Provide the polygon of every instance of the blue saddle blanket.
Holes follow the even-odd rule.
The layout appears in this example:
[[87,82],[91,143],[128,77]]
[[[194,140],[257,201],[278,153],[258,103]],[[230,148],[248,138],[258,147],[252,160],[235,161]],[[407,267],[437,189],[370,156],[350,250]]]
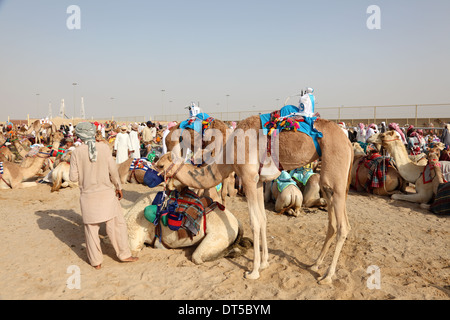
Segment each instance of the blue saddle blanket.
[[189,128],[199,133],[202,133],[203,126],[202,122],[210,117],[208,114],[204,113],[200,113],[195,116],[195,118],[191,118],[180,123],[180,127],[182,130]]
[[[317,152],[320,158],[321,154],[322,155],[320,146],[317,139],[323,137],[323,134],[314,128],[314,123],[317,119],[317,117],[308,117],[302,116],[305,121],[299,122],[298,121],[299,127],[297,130],[306,134],[312,138]],[[295,116],[299,113],[299,108],[292,105],[287,105],[282,108],[279,113],[280,117],[282,118],[286,117],[287,118]],[[261,114],[260,117],[263,129],[263,133],[266,134],[269,132],[265,126],[266,123],[270,122],[271,118],[271,113],[267,114]]]

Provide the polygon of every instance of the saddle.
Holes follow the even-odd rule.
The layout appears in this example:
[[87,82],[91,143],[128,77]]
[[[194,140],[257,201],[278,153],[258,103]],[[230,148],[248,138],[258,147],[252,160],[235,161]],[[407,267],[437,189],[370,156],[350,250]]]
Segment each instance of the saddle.
[[359,162],[356,173],[356,184],[358,184],[358,178],[360,165],[364,165],[369,170],[366,183],[363,187],[366,191],[371,192],[369,191],[375,188],[379,188],[384,186],[384,182],[385,176],[389,167],[396,168],[394,161],[390,157],[386,157],[382,156],[378,153],[372,153],[362,158]]
[[[261,114],[260,119],[264,134],[268,135],[267,144],[267,155],[270,157],[276,157],[276,155],[272,153],[272,137],[275,137],[280,131],[299,131],[308,135],[313,140],[317,153],[321,158],[322,154],[318,139],[323,137],[323,134],[314,128],[314,124],[317,119],[316,117],[306,117],[298,114],[299,110],[298,108],[292,105],[287,105],[280,110],[267,114]],[[280,172],[283,169],[278,160]]]
[[146,218],[157,226],[156,231],[156,236],[161,239],[161,225],[160,221],[172,231],[177,231],[179,239],[189,238],[193,239],[194,236],[198,235],[201,229],[201,222],[203,217],[203,229],[206,234],[206,215],[218,207],[222,211],[226,210],[224,206],[208,197],[200,197],[194,192],[187,188],[179,192],[175,190],[170,193],[166,200],[163,192],[159,192],[152,205],[154,214],[145,214]]

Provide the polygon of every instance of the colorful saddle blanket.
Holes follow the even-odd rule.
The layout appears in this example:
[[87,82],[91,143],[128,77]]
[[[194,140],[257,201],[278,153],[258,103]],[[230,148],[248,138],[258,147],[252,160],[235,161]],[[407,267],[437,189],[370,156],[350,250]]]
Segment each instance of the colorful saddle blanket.
[[[180,192],[176,191],[172,191],[169,197],[169,202],[173,202],[177,203],[169,213],[168,221],[169,227],[173,222],[172,216],[175,214],[178,215],[178,228],[182,228],[186,231],[185,234],[190,237],[196,236],[200,231],[202,218],[217,207],[219,207],[222,211],[226,208],[222,204],[215,202],[209,197],[204,197],[200,198],[196,193],[186,188]],[[206,219],[203,219],[203,229],[206,234]],[[184,235],[179,232],[179,237],[183,239]],[[176,230],[177,228],[171,228],[172,230]]]
[[211,125],[211,123],[215,120],[207,114],[205,113],[201,113],[199,114],[198,114],[194,117],[184,121],[180,123],[180,129],[181,127],[183,133],[184,128],[185,129],[191,129],[199,133],[204,134],[205,130],[207,130]]
[[263,129],[263,133],[270,136],[275,135],[284,130],[296,130],[306,134],[312,138],[317,152],[320,157],[322,155],[320,146],[318,142],[318,138],[322,138],[323,134],[314,128],[314,122],[318,119],[315,117],[306,117],[299,115],[299,109],[292,105],[287,105],[280,110],[272,113],[259,115]]
[[368,191],[375,188],[379,188],[384,186],[384,181],[387,171],[389,167],[395,167],[395,162],[389,157],[384,157],[377,153],[373,153],[361,159],[358,166],[358,170],[361,164],[365,164],[363,165],[370,170],[367,175],[367,180],[363,188]]
[[145,158],[134,158],[131,164],[129,169],[130,171],[141,170],[147,171],[150,167],[150,165],[147,159]]
[[[439,161],[440,164],[443,176],[444,182],[445,183],[450,181],[450,162],[448,161]],[[434,177],[431,172],[432,172],[431,166],[432,165],[428,164],[424,167],[422,175],[423,183],[427,184],[432,182]]]

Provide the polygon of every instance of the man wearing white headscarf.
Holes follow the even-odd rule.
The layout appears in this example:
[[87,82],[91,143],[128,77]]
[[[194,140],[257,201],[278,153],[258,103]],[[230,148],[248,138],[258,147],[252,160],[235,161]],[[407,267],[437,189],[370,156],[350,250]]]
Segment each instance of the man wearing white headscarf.
[[132,129],[129,135],[130,138],[131,148],[132,149],[131,158],[136,159],[141,157],[140,154],[140,141],[138,135],[138,126],[137,124],[133,124],[131,129]]
[[114,145],[114,149],[116,152],[116,163],[118,164],[122,163],[128,159],[129,159],[129,155],[133,148],[132,148],[129,134],[127,132],[127,126],[123,126],[119,129],[121,130],[116,136],[115,142]]
[[80,206],[84,227],[88,260],[96,269],[100,269],[103,259],[99,235],[100,223],[106,223],[106,231],[119,260],[125,262],[132,262],[138,260],[132,256],[129,246],[127,226],[123,216],[122,208],[119,202],[123,196],[118,170],[109,148],[106,144],[95,142],[96,127],[92,123],[87,122],[76,125],[75,134],[82,140],[83,144],[72,151],[69,175],[71,182],[78,182],[80,191]]

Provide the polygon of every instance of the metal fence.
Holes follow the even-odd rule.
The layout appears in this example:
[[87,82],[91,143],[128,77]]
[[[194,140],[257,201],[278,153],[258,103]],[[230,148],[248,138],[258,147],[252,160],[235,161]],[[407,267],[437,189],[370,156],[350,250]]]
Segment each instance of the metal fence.
[[[427,104],[405,105],[367,106],[363,106],[347,107],[343,106],[339,107],[317,107],[315,111],[319,112],[320,117],[338,122],[344,122],[355,125],[359,123],[366,123],[364,124],[385,122],[386,124],[394,122],[400,125],[410,124],[416,126],[427,126],[431,123],[439,126],[450,121],[450,103],[444,104]],[[270,113],[275,110],[253,110],[251,111],[223,112],[206,112],[212,117],[225,121],[240,121],[250,116],[254,115]],[[181,121],[186,120],[188,114],[176,114],[174,115],[155,115],[153,121]]]

